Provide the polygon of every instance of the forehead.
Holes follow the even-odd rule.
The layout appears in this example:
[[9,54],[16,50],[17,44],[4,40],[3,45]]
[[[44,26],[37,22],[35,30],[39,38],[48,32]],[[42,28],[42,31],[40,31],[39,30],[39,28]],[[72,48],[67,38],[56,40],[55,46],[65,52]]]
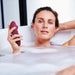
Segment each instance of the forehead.
[[36,18],[40,18],[47,19],[51,19],[55,20],[55,16],[54,15],[51,11],[43,10],[44,11],[40,11],[36,16]]

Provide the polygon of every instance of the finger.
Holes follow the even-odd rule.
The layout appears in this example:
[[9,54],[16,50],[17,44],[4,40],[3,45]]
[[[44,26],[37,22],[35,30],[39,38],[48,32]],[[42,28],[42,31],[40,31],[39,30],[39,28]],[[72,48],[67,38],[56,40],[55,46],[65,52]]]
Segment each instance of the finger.
[[22,35],[16,34],[12,36],[12,39],[24,37]]
[[8,35],[10,36],[13,31],[15,30],[15,27],[14,27],[10,29],[9,28]]
[[57,32],[61,29],[59,28],[57,28],[56,31]]
[[10,24],[8,24],[8,32],[10,28],[9,29]]
[[55,30],[55,34],[56,33],[61,30],[58,28]]
[[14,42],[24,40],[21,38],[17,38],[13,40],[16,41]]

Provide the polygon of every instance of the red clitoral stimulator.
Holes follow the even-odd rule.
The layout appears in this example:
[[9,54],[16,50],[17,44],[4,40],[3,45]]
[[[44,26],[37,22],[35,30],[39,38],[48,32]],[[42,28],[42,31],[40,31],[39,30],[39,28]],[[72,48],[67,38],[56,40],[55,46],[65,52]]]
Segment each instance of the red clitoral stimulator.
[[[16,27],[14,31],[13,30],[12,35],[16,34],[20,34],[18,32],[18,27],[15,22],[16,21],[12,21],[10,24],[10,30],[12,27]],[[16,42],[18,45],[19,47],[21,45],[21,41],[16,41]],[[18,38],[18,37],[17,36],[17,38]]]

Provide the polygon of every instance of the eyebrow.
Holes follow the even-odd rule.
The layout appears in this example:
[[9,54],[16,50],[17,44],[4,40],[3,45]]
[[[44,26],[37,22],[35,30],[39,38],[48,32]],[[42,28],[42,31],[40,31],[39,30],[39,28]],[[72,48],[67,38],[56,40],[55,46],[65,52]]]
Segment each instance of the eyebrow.
[[38,18],[36,19],[40,19],[45,20],[43,18]]

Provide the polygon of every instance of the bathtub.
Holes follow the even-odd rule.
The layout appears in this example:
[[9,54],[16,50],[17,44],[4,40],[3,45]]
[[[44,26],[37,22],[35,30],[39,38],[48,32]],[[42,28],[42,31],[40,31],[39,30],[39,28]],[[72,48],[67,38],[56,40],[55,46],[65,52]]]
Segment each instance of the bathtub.
[[[75,29],[71,29],[69,30],[65,30],[58,32],[53,38],[52,36],[51,43],[57,45],[61,45],[71,39],[75,34]],[[18,27],[19,29],[18,28],[19,34],[21,34],[23,37],[23,41],[21,41],[21,45],[27,45],[25,46],[31,45],[32,45],[32,44],[35,40],[35,35],[31,27],[29,26],[22,26]],[[7,42],[8,29],[7,28],[5,29],[0,29],[0,55],[2,54],[6,55],[4,54],[11,54],[12,53],[12,49],[8,41]],[[64,38],[65,38],[65,39],[64,40]]]
[[[8,41],[7,42],[7,38],[8,30],[6,29],[0,29],[0,74],[3,75],[54,75],[59,71],[64,69],[70,66],[75,65],[75,46],[69,46],[71,47],[67,46],[65,47],[59,46],[62,44],[71,39],[75,34],[75,29],[61,31],[56,34],[51,40],[51,44],[52,43],[56,45],[60,45],[58,46],[51,46],[47,48],[42,47],[40,48],[36,47],[38,48],[29,47],[31,48],[27,47],[22,47],[20,51],[22,52],[18,54],[12,54],[12,49]],[[33,30],[32,31],[31,27],[25,26],[21,26],[23,27],[19,27],[19,32],[22,36],[23,34],[23,41],[21,41],[21,44],[24,45],[28,46],[33,44],[35,39],[35,36]]]

